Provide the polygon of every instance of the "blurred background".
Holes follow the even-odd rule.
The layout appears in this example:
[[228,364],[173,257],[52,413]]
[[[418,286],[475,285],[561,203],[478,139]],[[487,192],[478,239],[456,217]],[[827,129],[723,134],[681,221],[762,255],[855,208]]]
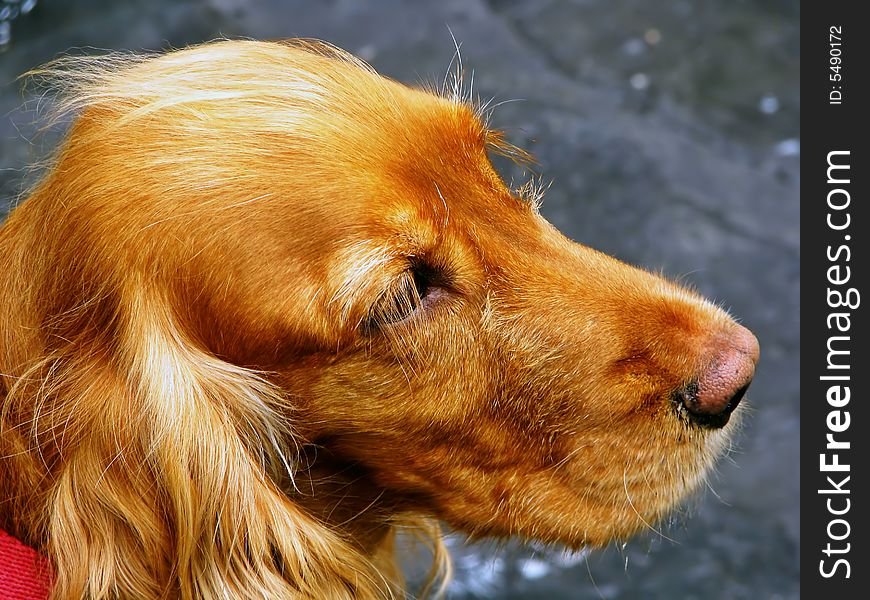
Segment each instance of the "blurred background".
[[[451,599],[673,598],[778,599],[799,598],[799,158],[799,0],[576,0],[316,1],[280,0],[0,0],[0,220],[28,180],[23,168],[42,153],[33,139],[35,114],[22,109],[19,74],[71,48],[150,49],[178,47],[222,36],[265,38],[312,37],[327,40],[364,58],[383,74],[411,84],[441,81],[455,51],[448,25],[462,49],[462,60],[480,96],[504,103],[495,112],[494,125],[537,156],[545,182],[552,180],[542,213],[569,237],[625,260],[688,282],[732,311],[761,341],[762,359],[749,396],[750,414],[729,459],[723,461],[708,488],[660,528],[669,540],[652,533],[592,553],[571,555],[514,542],[470,545],[457,533],[448,538],[458,572],[448,593]],[[506,178],[522,176],[504,166]]]

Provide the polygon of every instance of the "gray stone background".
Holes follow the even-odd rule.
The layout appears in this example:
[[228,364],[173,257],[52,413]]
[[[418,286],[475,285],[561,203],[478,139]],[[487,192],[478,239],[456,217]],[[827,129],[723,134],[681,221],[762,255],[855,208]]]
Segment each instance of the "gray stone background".
[[314,37],[328,40],[369,60],[381,73],[409,83],[441,79],[455,51],[448,26],[462,46],[462,57],[481,96],[507,102],[496,110],[494,123],[538,157],[543,178],[553,181],[543,206],[543,214],[570,237],[620,258],[685,280],[728,308],[759,336],[763,356],[750,395],[751,414],[730,458],[722,463],[710,487],[662,528],[670,540],[651,534],[579,557],[516,543],[466,545],[459,534],[449,538],[458,571],[450,590],[450,598],[723,598],[770,599],[799,597],[799,151],[799,2],[795,1],[493,0],[402,1],[160,0],[142,1],[44,0],[11,23],[11,41],[0,54],[0,219],[27,178],[22,169],[42,152],[33,140],[33,113],[25,111],[17,75],[71,48],[142,49],[177,47],[225,35],[261,38]]

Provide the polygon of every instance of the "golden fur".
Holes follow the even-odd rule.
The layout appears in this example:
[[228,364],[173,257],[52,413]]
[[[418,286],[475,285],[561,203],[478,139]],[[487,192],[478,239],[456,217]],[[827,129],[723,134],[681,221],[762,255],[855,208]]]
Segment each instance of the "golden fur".
[[0,230],[0,525],[51,557],[57,598],[378,598],[402,594],[392,546],[396,528],[417,527],[437,537],[433,516],[474,536],[521,536],[575,547],[599,545],[647,527],[695,487],[727,440],[728,431],[692,427],[671,402],[673,390],[696,377],[708,338],[735,326],[726,313],[676,285],[567,240],[540,217],[528,192],[507,190],[489,163],[488,151],[525,159],[460,98],[415,90],[379,76],[358,60],[324,44],[223,41],[161,55],[65,59],[32,74],[58,90],[56,118],[74,115],[74,122],[44,178]]

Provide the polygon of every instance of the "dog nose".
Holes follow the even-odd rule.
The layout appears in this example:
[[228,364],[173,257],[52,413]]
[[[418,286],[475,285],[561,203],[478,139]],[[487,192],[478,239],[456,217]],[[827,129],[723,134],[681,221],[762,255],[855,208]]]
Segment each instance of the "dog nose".
[[680,399],[695,423],[702,426],[716,428],[724,426],[728,421],[731,414],[743,397],[752,380],[759,355],[759,347],[756,337],[747,329],[738,325],[726,334],[716,336],[708,347],[708,363],[695,382],[688,385],[679,392]]

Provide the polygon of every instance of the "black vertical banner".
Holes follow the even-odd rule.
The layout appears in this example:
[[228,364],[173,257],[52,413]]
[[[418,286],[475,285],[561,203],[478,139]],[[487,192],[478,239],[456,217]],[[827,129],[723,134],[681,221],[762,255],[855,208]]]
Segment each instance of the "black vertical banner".
[[801,589],[803,597],[839,599],[866,598],[870,592],[870,532],[867,528],[870,446],[870,336],[867,313],[870,308],[870,290],[866,285],[870,268],[867,239],[870,235],[870,161],[867,138],[870,133],[870,103],[867,80],[870,69],[870,24],[860,15],[866,7],[863,2],[832,0],[804,4],[801,19],[801,124],[802,134],[801,171],[802,306],[801,415]]

